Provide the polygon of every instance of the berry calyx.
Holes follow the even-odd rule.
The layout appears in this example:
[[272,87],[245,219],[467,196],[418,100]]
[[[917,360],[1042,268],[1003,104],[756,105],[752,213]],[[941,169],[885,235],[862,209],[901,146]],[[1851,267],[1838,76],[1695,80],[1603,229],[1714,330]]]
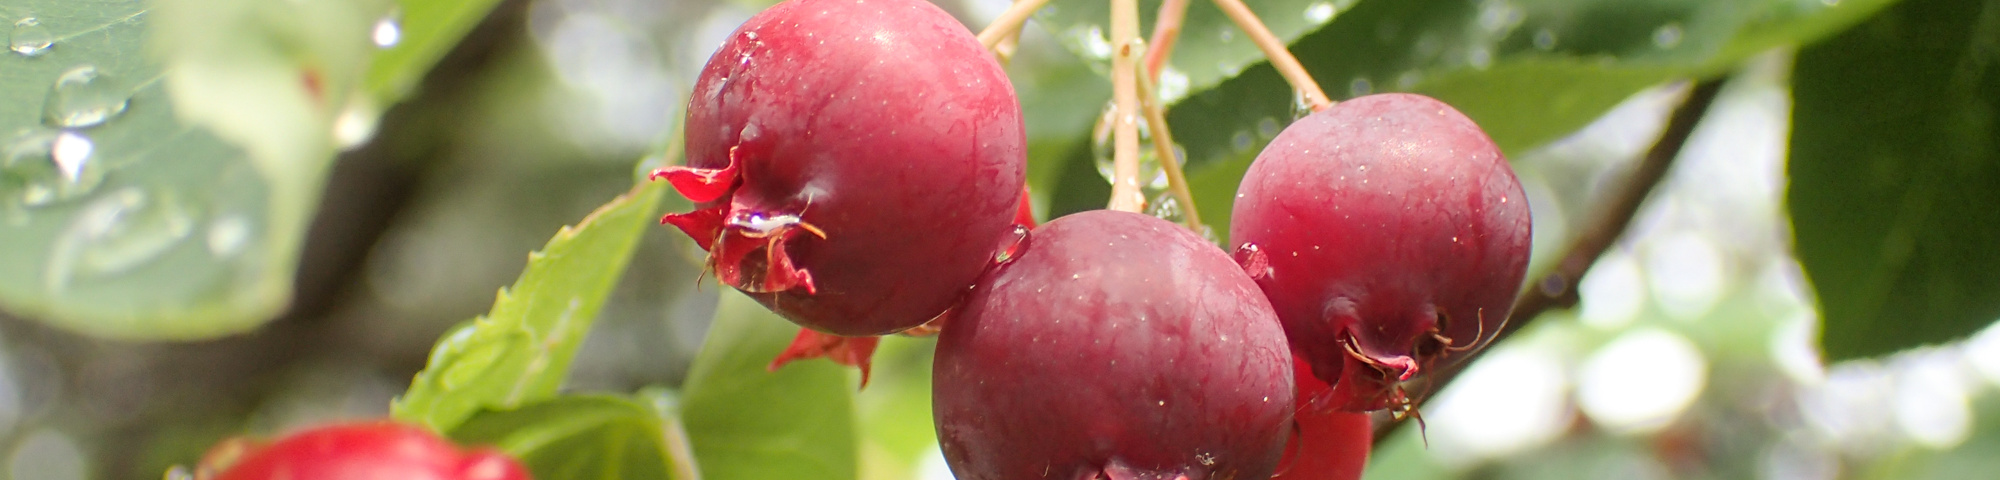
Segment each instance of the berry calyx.
[[371,422],[325,426],[301,432],[267,443],[238,438],[226,441],[211,449],[195,472],[197,480],[370,480],[390,478],[408,480],[530,480],[530,476],[518,462],[495,450],[484,448],[464,450],[421,427],[391,422]]
[[940,335],[934,369],[934,411],[940,444],[951,470],[962,480],[1041,478],[1090,479],[1252,479],[1269,477],[1279,461],[1294,406],[1291,361],[1278,321],[1257,286],[1221,250],[1180,226],[1143,214],[1102,210],[1067,215],[1032,230],[1012,261],[996,267],[977,286]]
[[1240,184],[1231,222],[1231,241],[1277,311],[1292,345],[1317,377],[1333,387],[1312,405],[1351,412],[1408,406],[1402,383],[1487,342],[1500,330],[1524,278],[1530,243],[1530,214],[1523,189],[1499,149],[1473,121],[1441,101],[1413,94],[1380,94],[1356,98],[1300,119],[1280,133],[1257,157]]

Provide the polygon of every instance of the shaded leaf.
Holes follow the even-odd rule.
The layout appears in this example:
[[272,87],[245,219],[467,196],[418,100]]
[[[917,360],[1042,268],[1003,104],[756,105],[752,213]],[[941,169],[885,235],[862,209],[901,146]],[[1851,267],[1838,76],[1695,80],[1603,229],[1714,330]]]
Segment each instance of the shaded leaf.
[[823,360],[795,362],[773,372],[765,368],[787,345],[800,329],[734,290],[723,292],[717,315],[684,384],[683,419],[703,476],[706,480],[818,479],[833,480],[854,479],[858,473],[854,392],[859,382],[844,368]]
[[425,369],[417,374],[409,390],[395,401],[391,413],[399,420],[425,424],[447,432],[480,409],[508,409],[552,397],[567,376],[570,363],[623,270],[644,228],[652,226],[653,213],[665,190],[663,182],[646,182],[599,208],[575,227],[563,227],[542,250],[530,254],[526,269],[512,287],[501,290],[490,312],[450,331],[434,346]]
[[1941,0],[1909,0],[1857,28],[1799,54],[1794,75],[1794,120],[1791,143],[1789,204],[1798,256],[1814,287],[1824,322],[1821,341],[1828,361],[1870,356],[1967,335],[2000,317],[2000,227],[2000,137],[2000,78],[1993,66],[2000,58],[2000,3]]
[[690,480],[697,478],[682,428],[672,414],[641,400],[611,395],[563,396],[511,410],[481,412],[449,432],[452,439],[465,445],[491,445],[522,461],[536,479],[667,479]]

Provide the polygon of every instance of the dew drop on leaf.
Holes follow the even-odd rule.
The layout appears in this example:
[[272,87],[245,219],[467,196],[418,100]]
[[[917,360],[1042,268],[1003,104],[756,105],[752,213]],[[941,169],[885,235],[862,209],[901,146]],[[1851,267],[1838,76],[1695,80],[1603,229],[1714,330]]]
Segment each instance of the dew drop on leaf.
[[73,132],[59,132],[39,130],[23,130],[0,147],[0,188],[9,202],[18,202],[21,206],[38,207],[80,197],[90,193],[103,183],[104,171],[99,162],[92,161],[93,146],[88,138]]
[[195,212],[169,191],[150,192],[138,187],[128,187],[104,195],[85,205],[58,237],[44,278],[51,290],[62,291],[77,279],[121,274],[159,258],[190,235],[196,222]]
[[55,42],[55,36],[34,17],[28,17],[20,20],[15,23],[9,35],[9,49],[23,56],[34,57],[44,54]]
[[100,74],[94,66],[86,64],[74,67],[64,72],[51,87],[44,107],[44,122],[53,127],[83,128],[99,125],[125,112],[130,95],[110,78]]

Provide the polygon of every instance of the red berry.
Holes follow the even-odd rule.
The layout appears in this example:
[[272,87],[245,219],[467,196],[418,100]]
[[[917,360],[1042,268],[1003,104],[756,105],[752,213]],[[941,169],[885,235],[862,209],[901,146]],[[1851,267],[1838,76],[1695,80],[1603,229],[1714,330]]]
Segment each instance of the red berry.
[[934,372],[934,415],[943,452],[954,473],[962,480],[1065,479],[1252,479],[1268,477],[1280,459],[1293,407],[1292,373],[1282,331],[1262,292],[1224,252],[1183,228],[1146,215],[1114,211],[1090,211],[1058,218],[1033,231],[1016,257],[984,278],[940,335]]
[[1295,358],[1294,368],[1299,397],[1298,409],[1295,414],[1296,429],[1287,444],[1283,460],[1273,480],[1356,480],[1362,477],[1372,446],[1373,432],[1369,414],[1308,407],[1309,398],[1322,395],[1330,386],[1311,375],[1309,367]]
[[301,432],[268,444],[261,445],[244,441],[227,441],[213,449],[203,461],[203,471],[221,470],[212,480],[368,480],[383,479],[416,480],[527,480],[531,477],[516,461],[496,451],[483,449],[466,452],[421,427],[386,422],[334,425]]
[[653,174],[670,180],[698,209],[665,217],[709,251],[708,264],[720,279],[804,327],[844,336],[882,335],[919,326],[957,302],[992,261],[996,248],[1010,235],[1024,178],[1025,138],[1019,103],[1003,70],[960,22],[923,0],[789,0],[757,14],[735,32],[709,60],[694,87],[685,125],[687,166],[663,168]]
[[1469,118],[1437,100],[1412,94],[1379,94],[1352,99],[1308,116],[1288,127],[1259,154],[1240,184],[1231,222],[1231,239],[1276,309],[1291,343],[1318,378],[1334,385],[1315,405],[1353,411],[1405,406],[1400,383],[1462,351],[1483,346],[1503,323],[1524,278],[1530,243],[1530,214],[1523,190],[1497,146]]

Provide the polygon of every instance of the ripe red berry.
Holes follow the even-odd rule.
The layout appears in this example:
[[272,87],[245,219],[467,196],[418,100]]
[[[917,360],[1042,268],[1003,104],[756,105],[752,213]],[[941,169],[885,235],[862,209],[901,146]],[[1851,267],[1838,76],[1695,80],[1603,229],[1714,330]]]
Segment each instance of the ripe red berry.
[[[924,0],[788,0],[757,14],[735,32],[709,60],[696,83],[685,122],[687,165],[655,171],[698,206],[693,212],[667,215],[662,221],[680,228],[709,252],[708,264],[720,279],[795,322],[818,331],[845,336],[882,335],[919,326],[960,300],[1010,234],[1024,177],[1025,139],[1019,104],[1005,73],[962,24]],[[825,347],[824,339],[806,338],[802,342]]]
[[370,480],[381,479],[418,480],[527,480],[531,477],[519,463],[501,453],[488,449],[462,451],[451,443],[418,426],[385,422],[334,425],[301,432],[268,444],[239,440],[226,441],[210,451],[203,461],[200,476],[212,474],[212,480]]
[[1292,373],[1282,331],[1263,294],[1225,253],[1183,228],[1146,215],[1114,211],[1088,211],[1056,219],[1031,232],[1017,256],[985,276],[940,335],[934,371],[934,416],[943,452],[954,473],[962,480],[1065,479],[1255,479],[1269,477],[1280,458],[1293,406]]
[[1372,448],[1373,432],[1369,414],[1307,407],[1308,399],[1323,395],[1330,386],[1312,376],[1309,367],[1295,358],[1294,369],[1299,398],[1295,415],[1296,427],[1285,448],[1284,458],[1273,480],[1356,480],[1361,478]]
[[1482,347],[1501,326],[1522,283],[1529,252],[1530,214],[1523,190],[1497,146],[1469,118],[1437,100],[1412,94],[1379,94],[1352,99],[1301,119],[1281,132],[1257,157],[1240,184],[1231,222],[1231,240],[1276,309],[1291,343],[1318,378],[1334,386],[1315,406],[1360,411],[1407,405],[1399,384],[1464,350]]

